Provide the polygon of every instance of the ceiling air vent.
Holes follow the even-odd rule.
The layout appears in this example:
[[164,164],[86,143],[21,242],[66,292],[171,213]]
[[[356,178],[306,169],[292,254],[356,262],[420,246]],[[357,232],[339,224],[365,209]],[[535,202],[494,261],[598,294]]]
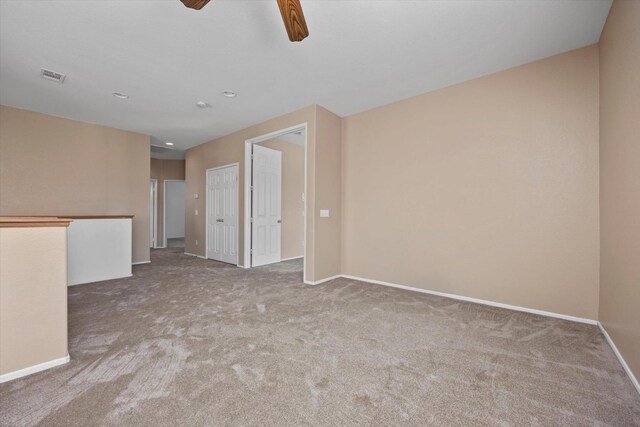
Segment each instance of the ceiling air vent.
[[54,81],[59,83],[63,83],[67,75],[59,73],[52,70],[44,69],[45,68],[41,69],[41,77],[45,79]]

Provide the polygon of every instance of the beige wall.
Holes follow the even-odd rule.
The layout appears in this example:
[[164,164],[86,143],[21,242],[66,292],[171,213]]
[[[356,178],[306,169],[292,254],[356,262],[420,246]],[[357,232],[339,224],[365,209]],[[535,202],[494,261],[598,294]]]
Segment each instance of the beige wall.
[[[342,213],[342,139],[341,128],[342,120],[330,111],[318,106],[316,113],[316,146],[315,193],[316,217],[314,226],[316,254],[315,267],[315,276],[317,280],[334,276],[341,273]],[[330,218],[319,218],[319,212],[322,208],[330,211]]]
[[[307,223],[307,231],[305,273],[307,280],[313,280],[314,274],[314,241],[313,236],[314,214],[314,187],[316,106],[309,106],[291,113],[264,122],[187,150],[186,155],[186,186],[187,200],[185,242],[185,251],[196,255],[205,256],[205,205],[206,201],[205,188],[205,178],[207,169],[235,163],[239,164],[239,261],[240,265],[244,265],[244,232],[243,228],[244,202],[244,150],[245,140],[260,136],[306,122],[308,126],[307,145],[307,173],[308,187],[307,214],[310,219]],[[194,198],[195,193],[199,193],[199,199]],[[197,208],[199,215],[194,215]]]
[[52,216],[83,215],[133,214],[133,262],[149,261],[149,163],[150,153],[149,136],[3,106],[0,106],[0,215],[48,215]]
[[[308,126],[306,162],[307,186],[307,210],[305,276],[306,280],[311,282],[321,280],[340,272],[340,251],[341,235],[340,227],[341,205],[340,189],[341,183],[341,142],[340,121],[338,117],[319,106],[312,105],[288,114],[269,120],[188,150],[186,156],[186,181],[187,205],[185,247],[186,252],[205,256],[205,175],[207,169],[235,163],[239,163],[239,210],[241,214],[239,233],[239,263],[244,266],[244,231],[242,226],[244,209],[244,144],[246,140],[307,122]],[[319,208],[328,209],[333,213],[331,218],[319,218]],[[196,200],[193,193],[197,193],[201,196]],[[199,215],[194,215],[197,208]]]
[[185,180],[185,160],[174,160],[150,159],[150,179],[157,179],[158,184],[157,193],[157,240],[156,247],[162,247],[164,243],[164,180]]
[[592,319],[598,315],[599,261],[598,156],[598,47],[594,45],[398,102],[343,119],[343,226],[342,269],[345,274]]
[[282,152],[282,181],[281,204],[282,208],[281,241],[281,257],[285,259],[303,256],[304,230],[304,202],[302,198],[304,191],[304,146],[298,145],[275,139],[258,144],[275,150]]
[[615,0],[611,9],[600,42],[600,195],[601,241],[600,320],[637,378],[640,378],[640,1]]
[[0,228],[0,374],[5,374],[46,362],[66,357],[68,353],[67,338],[67,227],[37,227],[35,228]]

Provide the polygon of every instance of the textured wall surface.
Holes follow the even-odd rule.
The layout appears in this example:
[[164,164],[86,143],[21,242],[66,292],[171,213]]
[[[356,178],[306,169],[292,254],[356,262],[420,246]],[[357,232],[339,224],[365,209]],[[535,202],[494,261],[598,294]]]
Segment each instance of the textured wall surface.
[[615,0],[603,31],[600,46],[600,193],[601,239],[600,320],[636,376],[640,379],[640,1]]
[[599,270],[598,147],[598,46],[593,45],[344,118],[343,123],[343,229],[342,270],[345,274],[592,319],[597,319]]
[[0,215],[45,216],[86,215],[133,215],[133,262],[149,261],[149,208],[150,145],[149,136],[8,107],[0,106]]
[[8,373],[68,356],[67,336],[67,227],[53,227],[19,228],[0,228],[0,374]]
[[[313,231],[314,217],[314,191],[316,106],[309,106],[291,113],[264,122],[198,146],[188,150],[186,154],[186,186],[187,200],[185,240],[185,252],[205,256],[205,233],[206,169],[237,163],[239,167],[239,210],[240,214],[238,235],[239,239],[239,263],[244,266],[244,231],[243,227],[244,217],[244,166],[245,140],[260,136],[303,123],[308,123],[307,148],[307,218],[307,231],[305,273],[308,280],[313,277],[314,249]],[[199,194],[198,199],[194,198],[194,194]],[[198,216],[194,213],[198,209]]]

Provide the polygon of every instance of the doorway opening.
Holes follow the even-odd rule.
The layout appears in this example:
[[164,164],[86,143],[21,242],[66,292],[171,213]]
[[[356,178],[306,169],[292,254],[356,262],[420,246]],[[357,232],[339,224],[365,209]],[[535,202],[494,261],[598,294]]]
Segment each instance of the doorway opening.
[[184,248],[185,226],[185,180],[164,180],[163,197],[163,246],[169,248]]
[[245,182],[244,237],[244,267],[248,268],[287,261],[300,263],[304,272],[306,249],[307,141],[307,123],[295,126],[245,141]]

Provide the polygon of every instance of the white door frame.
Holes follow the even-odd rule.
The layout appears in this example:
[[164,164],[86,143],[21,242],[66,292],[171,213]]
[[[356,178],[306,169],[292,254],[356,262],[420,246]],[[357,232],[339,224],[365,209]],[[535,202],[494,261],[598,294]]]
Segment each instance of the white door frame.
[[[164,179],[163,184],[163,247],[167,247],[166,224],[167,223],[166,218],[166,204],[167,196],[166,198],[167,193],[166,191],[167,185],[166,187],[167,182],[185,182],[185,180]],[[185,189],[185,195],[186,193],[186,187]],[[185,216],[185,222],[186,220],[186,214]],[[185,200],[185,205],[186,203],[186,198]]]
[[[238,175],[239,173],[239,164],[240,163],[236,162],[217,167],[211,168],[206,169],[205,174],[205,243],[205,258],[209,260],[208,247],[209,236],[208,226],[207,222],[209,217],[208,207],[209,205],[208,200],[209,194],[207,187],[207,183],[208,172],[227,168],[236,166],[238,169]],[[236,206],[239,207],[239,175],[236,181]],[[236,222],[236,248],[240,247],[239,246],[239,224]],[[236,256],[236,266],[241,267],[239,263],[239,258],[240,257]],[[239,217],[239,211],[237,216],[235,217]]]
[[303,260],[303,281],[306,281],[306,275],[305,268],[306,264],[307,220],[308,215],[307,208],[308,191],[307,184],[307,159],[308,137],[308,122],[300,124],[256,137],[245,140],[244,180],[244,265],[238,265],[244,268],[251,268],[250,256],[251,242],[251,207],[252,207],[250,186],[251,184],[252,165],[251,158],[251,148],[253,144],[262,142],[297,131],[303,131],[305,136],[304,153],[304,205]]
[[149,202],[151,203],[150,209],[151,208],[150,218],[151,224],[151,234],[150,238],[153,242],[152,248],[158,248],[157,235],[157,221],[158,199],[158,179],[150,179],[150,183],[153,187],[149,190],[154,192],[152,194],[153,201]]

